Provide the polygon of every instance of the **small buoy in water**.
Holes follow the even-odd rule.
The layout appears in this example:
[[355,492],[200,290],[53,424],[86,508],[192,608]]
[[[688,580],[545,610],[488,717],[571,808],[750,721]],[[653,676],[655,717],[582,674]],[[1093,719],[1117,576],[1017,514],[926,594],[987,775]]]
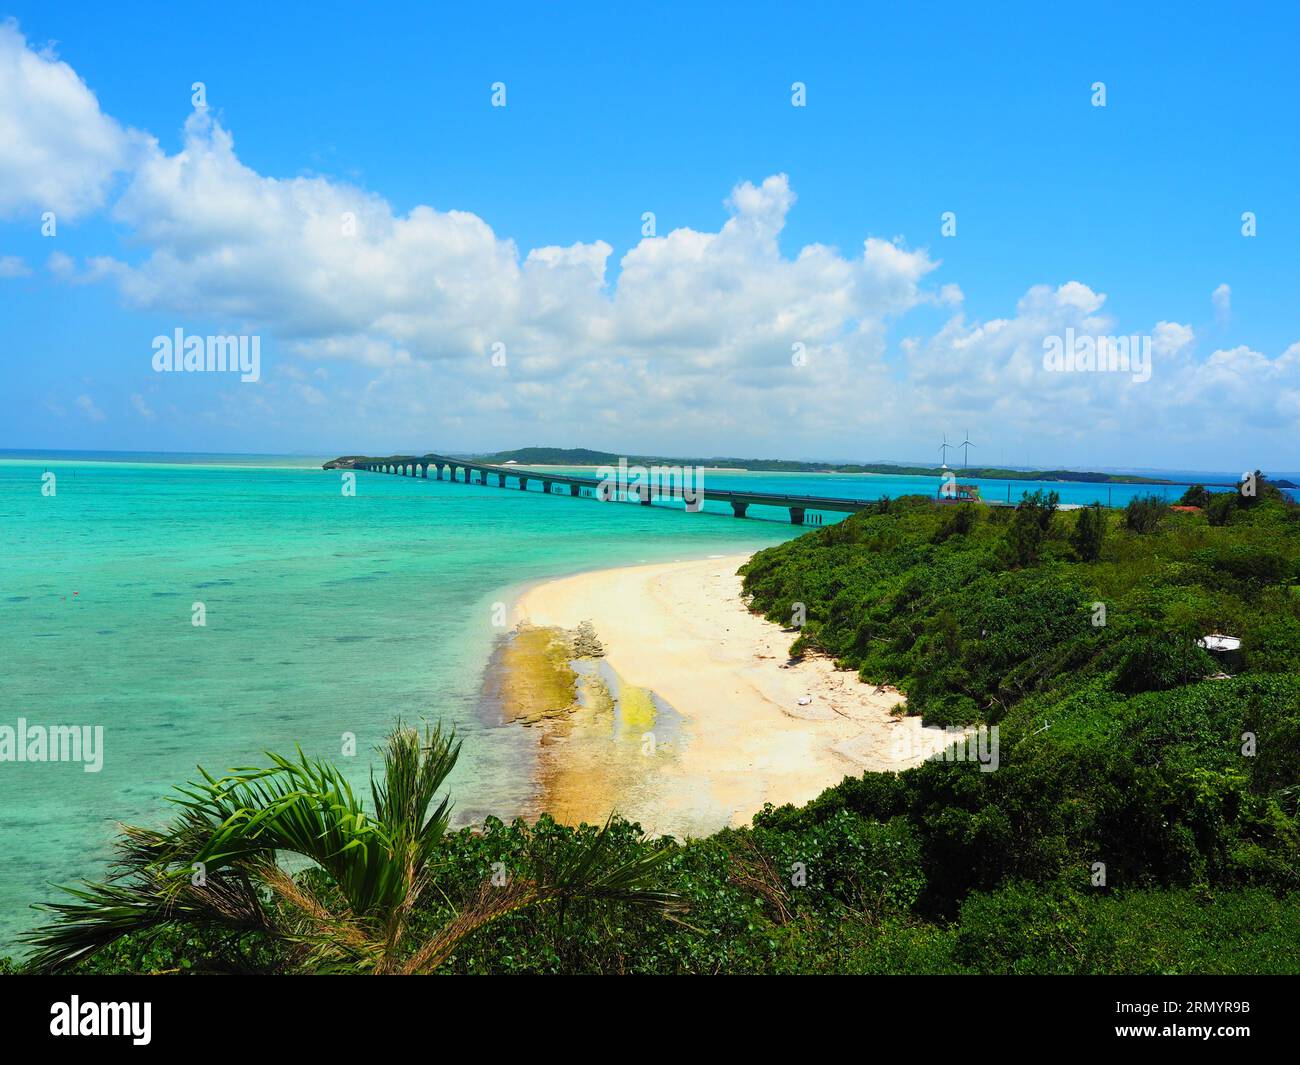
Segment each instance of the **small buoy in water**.
[[803,706],[809,705],[812,700],[810,696],[803,696],[798,699],[798,705]]

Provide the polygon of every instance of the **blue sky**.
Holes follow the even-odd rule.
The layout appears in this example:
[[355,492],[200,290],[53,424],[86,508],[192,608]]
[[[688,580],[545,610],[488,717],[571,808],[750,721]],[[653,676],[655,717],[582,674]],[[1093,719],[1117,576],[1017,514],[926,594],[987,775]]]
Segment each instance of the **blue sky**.
[[[8,64],[0,63],[0,129],[9,107],[21,132],[0,146],[1,447],[289,452],[561,446],[846,458],[929,457],[942,434],[973,433],[985,461],[1216,468],[1300,468],[1299,262],[1297,8],[1246,5],[1166,14],[1103,4],[976,7],[743,4],[701,13],[694,5],[495,5],[458,11],[422,5],[106,5],[6,3]],[[179,327],[193,333],[256,333],[262,342],[262,381],[153,373],[151,340]],[[1154,338],[1150,381],[1120,375],[1043,375],[1041,336],[1066,329]],[[376,210],[346,261],[305,234],[310,219],[354,200]],[[190,100],[192,82],[205,82],[209,110],[198,121]],[[40,235],[40,215],[59,201],[56,237]],[[486,359],[493,338],[507,345],[507,367]],[[533,277],[523,266],[533,249],[585,249],[538,256]],[[957,236],[940,236],[942,212],[956,212]],[[507,107],[489,106],[494,81],[506,83]],[[1241,235],[1241,212],[1256,213],[1258,236]],[[790,106],[794,81],[806,83],[807,107]],[[1091,106],[1093,82],[1106,83],[1106,107]],[[656,237],[642,237],[644,211],[656,213]],[[807,349],[806,365],[790,364],[794,342]],[[58,71],[85,83],[80,99]]]

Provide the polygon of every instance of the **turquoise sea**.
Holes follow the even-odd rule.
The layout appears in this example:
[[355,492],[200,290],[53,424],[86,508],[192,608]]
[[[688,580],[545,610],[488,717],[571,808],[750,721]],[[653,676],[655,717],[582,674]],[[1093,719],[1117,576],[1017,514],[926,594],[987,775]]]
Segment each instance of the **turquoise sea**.
[[[461,823],[530,809],[536,733],[492,719],[480,699],[484,670],[501,630],[493,627],[493,608],[528,582],[591,568],[754,550],[798,534],[779,510],[739,522],[714,503],[705,515],[461,484],[357,473],[355,498],[342,494],[343,475],[319,469],[319,460],[238,457],[0,456],[0,723],[103,726],[103,770],[88,774],[80,764],[0,763],[0,955],[14,951],[13,935],[35,921],[30,903],[53,896],[48,885],[102,872],[117,821],[158,822],[166,815],[165,795],[202,765],[213,771],[258,763],[263,750],[291,751],[294,744],[348,765],[355,784],[366,783],[372,750],[396,721],[441,720],[455,726],[466,742],[453,787]],[[935,479],[840,475],[721,473],[705,475],[709,486],[861,498],[935,492]],[[1067,502],[1105,501],[1106,487],[1052,484]],[[1112,503],[1149,489],[1116,485]],[[1003,498],[1005,481],[985,485],[985,498]],[[345,734],[356,736],[356,757],[342,758]],[[55,495],[41,493],[46,471],[54,474]],[[193,625],[195,604],[202,604],[207,624]],[[1036,483],[1015,482],[1013,499]]]

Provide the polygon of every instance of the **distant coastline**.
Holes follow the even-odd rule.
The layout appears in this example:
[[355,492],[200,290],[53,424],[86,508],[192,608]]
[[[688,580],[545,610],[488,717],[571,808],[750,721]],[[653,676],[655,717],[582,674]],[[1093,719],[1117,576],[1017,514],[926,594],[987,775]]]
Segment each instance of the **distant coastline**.
[[[1165,487],[1198,484],[1214,488],[1234,488],[1241,478],[1228,473],[1218,472],[1194,476],[1173,470],[1168,477],[1080,470],[989,467],[920,466],[886,462],[858,463],[836,463],[798,460],[646,455],[623,455],[583,448],[530,447],[489,453],[458,453],[453,456],[488,465],[509,465],[527,469],[587,469],[618,466],[621,461],[646,467],[661,466],[695,467],[714,472],[733,473],[790,473],[867,475],[940,478],[946,475],[975,480],[1025,481]],[[346,468],[368,456],[344,455],[324,463],[325,469]],[[1270,477],[1271,485],[1292,491],[1300,486],[1284,478]],[[387,457],[402,457],[402,451]]]

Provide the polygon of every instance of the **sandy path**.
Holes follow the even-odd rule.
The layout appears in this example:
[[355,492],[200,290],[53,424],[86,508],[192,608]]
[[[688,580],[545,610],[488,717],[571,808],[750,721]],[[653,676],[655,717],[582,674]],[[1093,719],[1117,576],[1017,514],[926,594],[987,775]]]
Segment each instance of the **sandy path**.
[[788,650],[794,635],[749,612],[742,603],[737,569],[749,556],[739,555],[707,560],[638,566],[586,573],[532,587],[516,602],[515,621],[569,627],[590,620],[604,645],[609,664],[629,683],[654,690],[686,719],[685,736],[670,758],[655,758],[647,769],[648,787],[638,790],[630,810],[623,795],[606,799],[653,831],[700,834],[729,823],[744,824],[766,803],[806,802],[847,775],[914,765],[944,744],[942,730],[921,728],[919,718],[894,719],[889,712],[903,697],[890,689],[878,695],[851,672],[837,671],[828,660],[816,658],[788,666]]

